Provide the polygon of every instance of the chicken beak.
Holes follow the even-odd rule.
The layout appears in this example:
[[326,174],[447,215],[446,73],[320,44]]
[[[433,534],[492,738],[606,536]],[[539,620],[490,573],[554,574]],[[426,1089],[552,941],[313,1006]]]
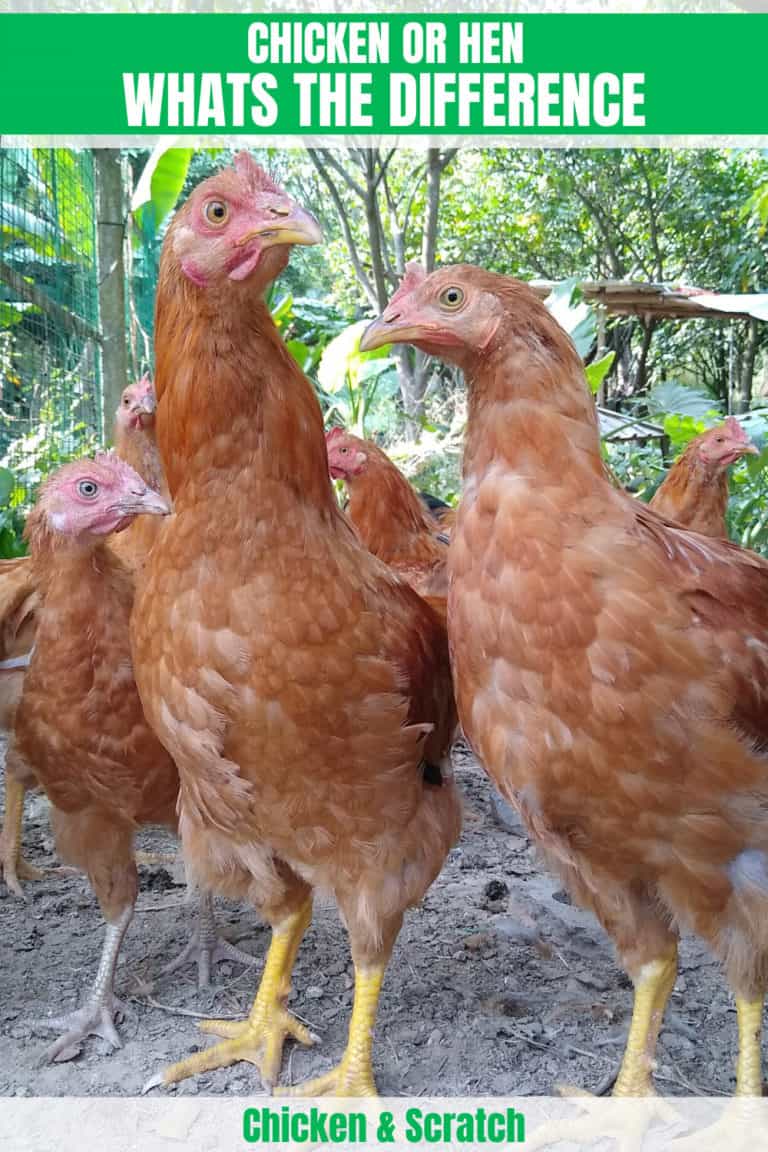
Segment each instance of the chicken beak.
[[144,514],[157,515],[168,515],[171,511],[169,503],[153,490],[148,488],[142,493],[133,493],[120,503],[120,511],[127,516],[132,516]]
[[426,334],[424,326],[415,324],[409,324],[401,320],[400,314],[390,315],[385,311],[382,315],[371,323],[364,331],[359,346],[361,352],[371,351],[393,343],[414,343]]
[[742,447],[742,453],[748,455],[759,455],[760,451],[754,443],[751,442],[747,445]]
[[238,242],[240,246],[256,238],[260,240],[263,249],[279,245],[313,245],[322,242],[322,231],[316,219],[309,212],[295,204],[291,204],[290,208],[275,209],[275,215],[248,233]]

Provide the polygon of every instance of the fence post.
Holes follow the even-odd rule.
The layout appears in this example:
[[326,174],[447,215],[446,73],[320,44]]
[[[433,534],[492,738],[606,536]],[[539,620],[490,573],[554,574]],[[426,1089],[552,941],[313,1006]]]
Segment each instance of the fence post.
[[125,274],[123,249],[125,230],[122,177],[120,151],[116,149],[94,149],[96,176],[98,224],[98,268],[100,324],[103,337],[103,424],[105,436],[109,440],[115,412],[122,392],[127,383],[127,357],[125,323]]

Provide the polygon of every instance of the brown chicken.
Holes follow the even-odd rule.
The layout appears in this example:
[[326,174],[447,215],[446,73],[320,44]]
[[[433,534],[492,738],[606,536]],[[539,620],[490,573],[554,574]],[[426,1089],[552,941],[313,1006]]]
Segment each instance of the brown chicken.
[[464,265],[426,274],[414,266],[384,314],[364,334],[361,349],[408,341],[463,368],[470,390],[463,495],[449,553],[449,631],[460,720],[487,771],[516,808],[577,901],[597,913],[635,984],[634,1011],[616,1094],[650,1095],[653,1053],[667,1000],[675,982],[678,931],[687,927],[702,936],[723,964],[736,997],[740,1042],[735,1091],[758,1096],[762,1090],[760,1040],[768,961],[768,562],[746,550],[684,530],[612,486],[602,467],[596,414],[580,360],[569,338],[530,289],[516,281]]
[[262,295],[287,262],[291,244],[318,242],[318,226],[242,152],[234,166],[196,187],[169,227],[163,246],[156,307],[158,438],[175,507],[153,550],[133,614],[134,665],[146,714],[180,769],[180,827],[187,861],[208,886],[254,903],[273,929],[260,989],[244,1022],[208,1021],[202,1027],[224,1041],[168,1069],[146,1087],[245,1060],[257,1065],[266,1084],[274,1084],[288,1035],[308,1044],[312,1037],[285,1007],[293,962],[311,915],[311,892],[316,886],[334,893],[350,935],[357,982],[348,1043],[341,1065],[303,1090],[347,1095],[373,1093],[372,1033],[384,970],[406,908],[417,903],[437,874],[460,829],[460,803],[445,760],[454,726],[445,631],[429,606],[361,546],[337,505],[329,477],[321,411],[313,390],[283,345]]
[[113,977],[120,945],[133,911],[138,883],[132,849],[134,830],[139,823],[174,824],[178,779],[174,764],[146,724],[132,674],[128,626],[133,597],[133,579],[130,570],[107,546],[107,536],[127,526],[137,514],[168,514],[168,504],[114,453],[63,466],[45,483],[25,527],[40,598],[34,650],[26,673],[7,754],[8,770],[25,784],[40,783],[52,804],[52,824],[60,858],[86,871],[108,926],[97,977],[83,1006],[68,1016],[45,1021],[46,1026],[62,1032],[47,1054],[54,1060],[90,1033],[120,1046],[114,1023]]
[[446,538],[440,539],[435,535],[435,522],[411,484],[384,452],[373,442],[361,439],[339,428],[333,428],[326,433],[329,469],[333,479],[343,479],[349,496],[346,512],[364,545],[422,595],[447,596]]
[[[36,630],[40,599],[30,557],[23,558],[0,562],[0,729],[7,733],[11,731]],[[140,381],[125,388],[115,417],[114,436],[116,453],[134,468],[149,487],[168,496],[154,433],[155,394],[149,375],[145,375]],[[6,768],[4,826],[0,835],[0,873],[11,891],[23,898],[20,879],[35,880],[44,875],[21,857],[22,820],[25,788]],[[132,570],[140,571],[156,535],[159,521],[156,517],[140,516],[123,532],[110,538],[109,545]]]
[[[7,734],[12,728],[35,635],[39,597],[28,556],[0,562],[0,698],[0,730]],[[36,880],[44,876],[42,872],[28,863],[21,855],[21,844],[25,788],[21,781],[5,770],[5,803],[0,841],[0,874],[11,892],[20,897],[24,897],[21,880]]]
[[728,468],[745,454],[758,454],[758,450],[748,437],[739,421],[733,417],[728,417],[723,424],[708,430],[690,442],[674,464],[650,501],[650,506],[661,515],[690,529],[708,536],[727,537],[726,514],[729,494],[728,481]]
[[[155,430],[156,399],[153,383],[146,373],[140,381],[125,388],[115,417],[114,436],[115,452],[142,477],[148,486],[168,499],[168,491],[157,445]],[[162,520],[155,517],[141,516],[136,518],[128,529],[111,539],[110,547],[130,567],[140,573],[143,569],[150,550],[156,539]]]

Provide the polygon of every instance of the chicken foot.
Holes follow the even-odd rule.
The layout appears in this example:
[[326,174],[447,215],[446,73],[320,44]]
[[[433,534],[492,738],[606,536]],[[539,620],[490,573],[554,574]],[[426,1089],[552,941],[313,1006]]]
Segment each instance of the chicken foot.
[[290,978],[300,943],[311,920],[312,906],[310,899],[301,908],[273,926],[272,937],[260,985],[249,1016],[244,1021],[204,1020],[198,1025],[202,1031],[222,1038],[222,1042],[173,1065],[151,1078],[142,1089],[143,1093],[162,1084],[172,1084],[193,1075],[229,1066],[239,1061],[246,1061],[258,1067],[264,1088],[271,1089],[279,1074],[285,1040],[290,1037],[302,1044],[311,1045],[316,1039],[308,1029],[289,1013],[285,1006],[291,987]]
[[36,881],[44,878],[45,872],[29,864],[22,856],[21,848],[25,786],[11,774],[6,771],[5,786],[5,811],[2,830],[0,834],[0,871],[10,891],[20,898],[25,899],[20,880]]
[[310,1097],[326,1095],[343,1097],[376,1096],[377,1092],[373,1074],[372,1061],[373,1033],[382,984],[387,963],[381,963],[365,967],[355,965],[355,993],[347,1046],[340,1064],[329,1072],[295,1087],[276,1090],[278,1095]]
[[560,1094],[571,1098],[584,1109],[585,1114],[576,1118],[544,1125],[535,1131],[527,1141],[527,1147],[534,1149],[555,1147],[559,1142],[582,1142],[586,1146],[611,1137],[621,1152],[640,1152],[646,1133],[655,1121],[679,1126],[680,1117],[663,1099],[656,1098],[651,1076],[654,1055],[666,1005],[675,983],[677,972],[677,949],[675,944],[668,953],[642,966],[635,980],[635,992],[632,1018],[623,1059],[612,1094],[617,1099],[646,1098],[643,1106],[622,1109],[605,1107],[604,1102],[583,1091],[559,1085]]
[[114,995],[114,976],[120,949],[127,928],[133,915],[134,907],[131,903],[119,915],[115,922],[107,924],[104,943],[97,974],[85,1003],[71,1013],[49,1019],[34,1021],[35,1027],[61,1031],[62,1035],[45,1051],[43,1062],[71,1059],[81,1041],[91,1035],[99,1036],[115,1049],[122,1046],[114,1021],[123,1012],[123,1006]]
[[761,1136],[768,1138],[765,1122],[765,1113],[761,1105],[755,1104],[755,1098],[762,1097],[763,1087],[761,1049],[764,997],[748,999],[736,995],[736,1004],[739,1039],[739,1051],[737,1063],[735,1099],[730,1100],[714,1124],[673,1142],[669,1147],[676,1152],[694,1152],[699,1148],[726,1146],[733,1152],[750,1152],[761,1144]]
[[211,981],[211,970],[214,965],[225,960],[233,961],[249,967],[256,963],[257,957],[238,948],[220,935],[216,926],[212,892],[200,890],[198,922],[187,944],[180,955],[159,971],[158,977],[172,974],[190,962],[196,961],[198,969],[198,985],[200,989],[209,988]]

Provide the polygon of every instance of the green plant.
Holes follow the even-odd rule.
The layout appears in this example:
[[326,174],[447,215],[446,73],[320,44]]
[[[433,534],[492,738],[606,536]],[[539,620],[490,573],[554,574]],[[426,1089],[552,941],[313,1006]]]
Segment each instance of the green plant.
[[390,345],[368,352],[360,352],[360,340],[369,321],[363,320],[349,326],[331,341],[324,350],[317,372],[317,387],[327,420],[337,414],[345,426],[363,438],[387,423],[383,417],[387,402],[392,402],[399,393],[396,362],[390,354]]

